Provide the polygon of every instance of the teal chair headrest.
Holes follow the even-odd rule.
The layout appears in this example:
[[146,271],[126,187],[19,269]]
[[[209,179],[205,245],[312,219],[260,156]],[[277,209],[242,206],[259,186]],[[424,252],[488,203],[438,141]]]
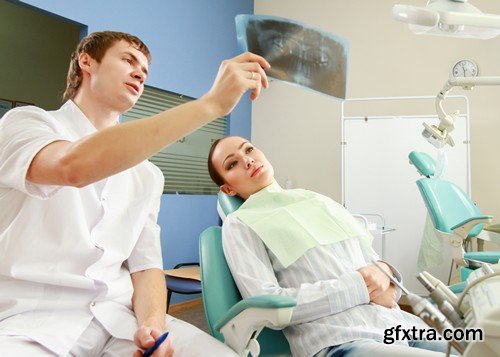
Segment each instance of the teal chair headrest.
[[226,194],[219,190],[218,196],[217,209],[220,216],[223,221],[227,216],[235,211],[242,205],[244,201],[241,197],[237,196],[230,196]]
[[435,160],[431,156],[424,152],[412,151],[409,155],[409,159],[411,164],[412,164],[416,167],[420,174],[425,175],[423,176],[429,177],[433,176],[435,172]]

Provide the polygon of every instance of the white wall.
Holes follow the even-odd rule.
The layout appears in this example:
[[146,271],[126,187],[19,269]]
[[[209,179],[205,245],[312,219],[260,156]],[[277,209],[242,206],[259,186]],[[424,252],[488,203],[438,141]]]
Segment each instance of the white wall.
[[[255,0],[255,13],[285,17],[313,25],[347,39],[350,45],[347,87],[347,98],[360,97],[434,95],[440,90],[449,76],[452,65],[460,59],[469,58],[478,63],[480,75],[500,75],[500,38],[489,40],[468,40],[431,36],[418,36],[411,33],[404,24],[391,19],[392,6],[397,3],[425,6],[426,0],[271,0]],[[278,181],[283,184],[287,175],[291,178],[295,187],[307,188],[326,194],[339,201],[341,197],[340,168],[340,101],[303,90],[297,87],[274,81],[271,86],[253,106],[252,129],[252,141],[265,151],[274,165]],[[469,97],[471,106],[471,127],[472,195],[484,214],[493,214],[500,221],[500,87],[477,87],[471,92],[455,88],[450,94],[464,94]],[[475,0],[471,2],[484,12],[500,14],[500,1]],[[400,170],[414,170],[408,166]]]

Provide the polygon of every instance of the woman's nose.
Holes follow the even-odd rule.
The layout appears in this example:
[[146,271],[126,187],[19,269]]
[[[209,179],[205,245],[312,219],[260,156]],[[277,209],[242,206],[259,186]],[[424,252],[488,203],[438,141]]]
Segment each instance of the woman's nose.
[[245,158],[245,162],[246,168],[249,168],[251,164],[252,164],[256,161],[252,158],[247,156]]

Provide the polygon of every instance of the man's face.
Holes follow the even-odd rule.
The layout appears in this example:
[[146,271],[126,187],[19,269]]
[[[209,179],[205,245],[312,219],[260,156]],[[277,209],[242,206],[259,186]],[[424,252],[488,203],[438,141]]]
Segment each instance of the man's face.
[[274,180],[274,169],[262,152],[245,139],[240,137],[228,137],[220,142],[216,147],[213,153],[212,160],[213,164],[226,183],[220,189],[226,193],[232,195],[237,194],[246,199],[252,194],[271,184]]
[[135,48],[128,41],[121,40],[113,44],[106,52],[100,63],[93,59],[90,74],[90,88],[93,95],[104,101],[115,110],[123,113],[130,109],[136,102],[142,93],[144,88],[144,83],[148,73],[148,59],[143,53]]

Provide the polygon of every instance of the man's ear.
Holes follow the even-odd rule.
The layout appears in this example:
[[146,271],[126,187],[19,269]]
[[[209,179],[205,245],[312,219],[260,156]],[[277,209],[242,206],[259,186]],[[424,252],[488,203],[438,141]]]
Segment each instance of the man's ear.
[[94,62],[93,58],[87,53],[83,52],[79,54],[79,66],[82,71],[87,73],[90,74],[91,70],[92,63]]
[[237,194],[229,185],[225,184],[224,184],[220,186],[220,190],[226,194],[230,196],[235,196]]

